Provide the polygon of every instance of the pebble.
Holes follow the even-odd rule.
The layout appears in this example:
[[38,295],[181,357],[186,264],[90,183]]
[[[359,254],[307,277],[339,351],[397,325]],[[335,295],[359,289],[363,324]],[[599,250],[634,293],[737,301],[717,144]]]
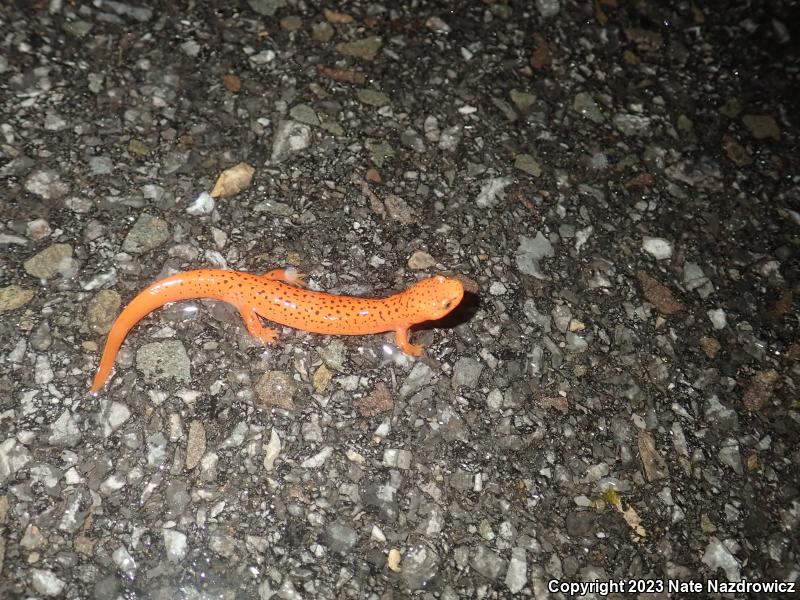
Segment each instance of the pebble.
[[48,384],[53,380],[54,376],[49,357],[45,354],[41,354],[36,357],[36,361],[34,373],[34,381],[41,386],[44,386]]
[[494,580],[498,578],[502,572],[505,566],[505,561],[493,551],[480,544],[474,552],[470,562],[470,566],[481,575],[490,580]]
[[541,271],[540,262],[543,258],[553,257],[555,253],[552,245],[548,239],[539,231],[534,239],[523,235],[519,236],[519,245],[516,254],[516,262],[517,266],[522,273],[533,276],[538,279],[545,279],[549,278]]
[[247,0],[247,3],[253,11],[260,15],[270,17],[274,16],[278,9],[286,6],[288,0]]
[[480,191],[476,199],[476,205],[481,208],[486,208],[495,206],[505,198],[505,188],[509,186],[514,180],[510,177],[497,177],[486,180],[483,184]]
[[92,330],[97,334],[104,335],[108,333],[121,307],[121,296],[114,290],[106,289],[98,292],[90,301],[87,308],[87,323]]
[[322,393],[326,388],[333,376],[333,375],[329,368],[324,363],[313,373],[312,382],[317,393]]
[[100,420],[102,424],[104,437],[108,437],[122,426],[131,416],[131,412],[125,404],[116,401],[110,402],[106,401],[101,403],[100,410]]
[[39,241],[51,235],[52,230],[48,222],[44,219],[39,218],[28,222],[26,226],[26,236],[34,241]]
[[53,244],[27,260],[23,264],[25,271],[29,274],[40,279],[49,280],[60,274],[65,277],[73,275],[77,272],[77,264],[72,257],[73,249],[71,245],[67,244]]
[[69,410],[66,408],[59,418],[50,425],[51,432],[48,438],[48,443],[54,446],[59,446],[70,447],[74,446],[82,439],[82,435],[77,423]]
[[280,454],[282,447],[280,439],[274,428],[273,428],[270,435],[270,439],[268,443],[265,447],[265,456],[263,462],[264,469],[268,472],[274,470],[274,461]]
[[196,216],[207,215],[212,213],[215,207],[215,199],[207,192],[203,192],[186,208],[186,212],[191,215]]
[[46,200],[51,200],[58,199],[66,195],[70,189],[69,185],[61,180],[60,175],[54,171],[45,169],[34,172],[26,179],[24,186],[27,191]]
[[720,308],[716,309],[711,309],[706,312],[712,325],[715,330],[720,330],[724,329],[727,325],[727,319],[726,314],[724,310]]
[[330,342],[317,349],[318,354],[323,361],[331,370],[340,372],[343,371],[347,352],[344,342],[340,339],[332,338]]
[[199,463],[206,450],[206,434],[204,424],[200,421],[195,420],[190,423],[186,449],[185,467],[188,471],[194,469]]
[[98,156],[94,157],[91,157],[88,162],[90,174],[95,176],[104,175],[110,175],[114,169],[113,161],[109,157]]
[[560,0],[536,0],[535,4],[538,11],[543,18],[547,19],[558,15],[561,9],[561,4]]
[[325,446],[322,450],[308,458],[301,463],[301,467],[308,469],[316,469],[321,467],[333,453],[334,451],[333,447],[329,446]]
[[714,291],[713,286],[708,278],[704,273],[701,267],[695,263],[687,261],[684,266],[684,284],[688,290],[696,290],[701,297],[705,299]]
[[40,594],[47,596],[57,596],[61,595],[66,584],[63,580],[59,578],[50,570],[38,569],[31,569],[31,581],[34,589]]
[[715,537],[711,537],[707,545],[701,560],[705,564],[714,572],[719,568],[724,570],[728,582],[736,582],[741,581],[740,566],[738,561],[722,541]]
[[387,160],[395,156],[395,150],[389,142],[385,140],[380,140],[368,139],[365,143],[366,148],[370,154],[370,159],[378,168],[382,167]]
[[28,303],[34,297],[34,291],[22,288],[13,284],[0,289],[0,313],[11,311],[21,307]]
[[542,174],[542,169],[540,164],[532,154],[520,154],[516,156],[514,166],[518,169],[533,177],[538,177]]
[[657,260],[665,260],[671,258],[673,253],[673,247],[671,242],[663,238],[644,236],[642,246],[643,250],[652,256]]
[[136,571],[136,563],[125,546],[119,546],[112,554],[112,560],[122,574],[130,579],[132,579]]
[[200,52],[201,48],[200,44],[196,40],[190,39],[180,44],[181,50],[188,56],[193,58],[197,57]]
[[276,53],[270,49],[266,49],[250,56],[248,59],[256,65],[265,65],[273,62],[276,57]]
[[190,361],[183,343],[177,340],[167,340],[148,343],[142,346],[136,351],[136,366],[143,374],[145,382],[150,383],[165,379],[187,382],[191,381]]
[[409,267],[414,270],[421,270],[430,269],[436,266],[436,260],[428,253],[422,250],[415,250],[409,258],[407,263]]
[[167,456],[167,452],[168,440],[162,432],[157,432],[146,437],[146,458],[148,466],[156,468],[161,468],[165,463]]
[[285,30],[290,32],[294,32],[300,30],[303,24],[302,19],[298,16],[294,15],[290,15],[281,19],[280,24],[281,28]]
[[176,563],[181,561],[186,556],[187,548],[187,536],[182,532],[172,529],[163,529],[162,532],[167,559],[171,562]]
[[341,42],[335,46],[336,52],[348,56],[360,58],[367,60],[373,60],[382,44],[382,38],[375,36],[371,36],[363,39],[351,42]]
[[397,468],[403,470],[409,470],[413,463],[413,455],[410,451],[397,449],[387,449],[384,450],[383,459],[383,464],[388,467]]
[[501,282],[496,281],[491,284],[489,289],[489,293],[494,296],[498,296],[506,294],[508,290],[505,285]]
[[555,326],[557,330],[566,333],[569,327],[570,322],[572,318],[572,313],[569,307],[565,305],[557,305],[552,309],[551,315]]
[[437,33],[442,33],[446,34],[451,32],[451,28],[444,20],[439,17],[434,15],[429,17],[428,18],[425,23],[426,27],[431,30]]
[[326,43],[333,37],[335,30],[328,22],[320,22],[312,25],[312,36],[315,41]]
[[589,92],[579,92],[574,98],[572,106],[573,111],[594,123],[599,124],[605,121],[605,117],[599,106]]
[[482,363],[476,359],[471,357],[462,357],[457,361],[453,367],[452,386],[457,391],[461,385],[469,389],[474,389],[477,385],[479,379],[484,367]]
[[393,220],[406,225],[414,223],[418,217],[415,212],[403,198],[395,194],[389,194],[384,201],[388,216]]
[[400,573],[403,580],[410,590],[419,590],[424,588],[436,575],[439,569],[441,559],[437,552],[425,543],[418,543],[408,548],[402,558]]
[[291,411],[295,410],[293,398],[296,390],[296,386],[292,378],[285,371],[267,371],[262,375],[255,387],[255,391],[261,402],[268,408],[276,407]]
[[291,109],[289,114],[295,121],[316,127],[320,126],[320,120],[315,111],[308,104],[300,104],[295,106]]
[[732,469],[738,475],[743,475],[744,470],[743,468],[739,446],[735,439],[728,439],[723,442],[723,446],[718,453],[718,457],[721,462]]
[[454,152],[460,143],[463,136],[463,129],[461,125],[454,125],[441,131],[438,141],[438,147],[442,150],[450,152]]
[[333,552],[341,554],[347,554],[351,552],[358,540],[358,536],[355,530],[349,526],[338,522],[334,522],[329,525],[326,530],[326,539],[329,549]]
[[512,89],[509,94],[511,100],[519,112],[524,113],[531,109],[536,102],[537,98],[535,94],[529,92]]
[[277,164],[282,162],[292,155],[303,150],[309,146],[311,142],[311,130],[308,125],[292,120],[284,120],[279,123],[274,135],[273,140],[270,163]]
[[741,118],[743,123],[755,139],[765,139],[770,138],[779,141],[781,136],[780,130],[774,118],[767,115],[745,115]]
[[636,114],[619,113],[613,117],[613,124],[623,135],[633,137],[645,137],[651,135],[652,132],[651,119],[647,116]]
[[8,478],[13,476],[31,461],[32,457],[26,446],[18,442],[13,437],[0,442],[0,484],[4,483]]
[[433,377],[433,371],[428,365],[422,362],[416,362],[400,388],[399,394],[401,398],[409,397],[430,383]]
[[360,89],[356,92],[356,96],[360,102],[369,106],[380,107],[388,105],[390,102],[390,98],[382,92],[368,88]]
[[67,128],[68,122],[60,115],[53,112],[48,112],[45,117],[44,124],[45,130],[50,131],[61,131]]
[[158,247],[167,241],[170,236],[170,232],[168,224],[163,220],[158,217],[145,213],[139,217],[124,239],[122,246],[123,251],[135,254],[143,254]]

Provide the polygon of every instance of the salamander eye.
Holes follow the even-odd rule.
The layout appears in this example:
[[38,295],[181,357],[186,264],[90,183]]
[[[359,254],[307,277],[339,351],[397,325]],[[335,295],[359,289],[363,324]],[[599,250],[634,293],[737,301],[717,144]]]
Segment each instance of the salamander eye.
[[452,303],[452,300],[448,299],[446,300],[444,300],[442,304],[443,308],[448,309],[449,309]]

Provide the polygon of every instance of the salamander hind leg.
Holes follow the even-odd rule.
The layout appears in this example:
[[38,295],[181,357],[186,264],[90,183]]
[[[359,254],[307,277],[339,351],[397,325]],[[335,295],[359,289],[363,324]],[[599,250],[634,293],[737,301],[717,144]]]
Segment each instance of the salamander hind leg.
[[278,340],[278,331],[274,329],[268,328],[263,326],[258,315],[254,309],[243,307],[239,309],[244,321],[246,327],[249,333],[256,339],[264,345],[272,345]]
[[423,350],[423,346],[410,343],[408,339],[408,329],[405,328],[395,330],[395,337],[397,346],[405,353],[411,355],[418,357],[422,355]]
[[273,281],[278,281],[299,287],[308,287],[304,279],[306,274],[298,272],[291,268],[287,269],[274,269],[260,276]]

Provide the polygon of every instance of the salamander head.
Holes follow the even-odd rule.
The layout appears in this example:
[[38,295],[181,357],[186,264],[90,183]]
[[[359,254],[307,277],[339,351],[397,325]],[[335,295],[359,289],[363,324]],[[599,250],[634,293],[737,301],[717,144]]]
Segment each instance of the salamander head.
[[459,280],[438,275],[421,281],[417,283],[405,292],[408,311],[414,323],[418,323],[429,320],[437,320],[448,314],[459,304],[463,297],[464,291],[463,285]]

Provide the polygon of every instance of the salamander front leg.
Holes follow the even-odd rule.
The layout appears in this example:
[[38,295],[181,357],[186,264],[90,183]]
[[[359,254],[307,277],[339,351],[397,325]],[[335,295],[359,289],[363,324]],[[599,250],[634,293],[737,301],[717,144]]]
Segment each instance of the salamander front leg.
[[396,345],[407,354],[415,356],[421,356],[423,351],[423,346],[419,345],[411,344],[408,339],[408,328],[399,328],[395,330]]
[[255,310],[251,308],[243,307],[239,309],[244,321],[246,327],[249,333],[263,345],[272,345],[278,340],[278,331],[274,329],[268,328],[263,326]]
[[260,276],[269,280],[278,281],[299,287],[308,287],[304,279],[306,274],[298,272],[291,268],[287,269],[274,269]]

